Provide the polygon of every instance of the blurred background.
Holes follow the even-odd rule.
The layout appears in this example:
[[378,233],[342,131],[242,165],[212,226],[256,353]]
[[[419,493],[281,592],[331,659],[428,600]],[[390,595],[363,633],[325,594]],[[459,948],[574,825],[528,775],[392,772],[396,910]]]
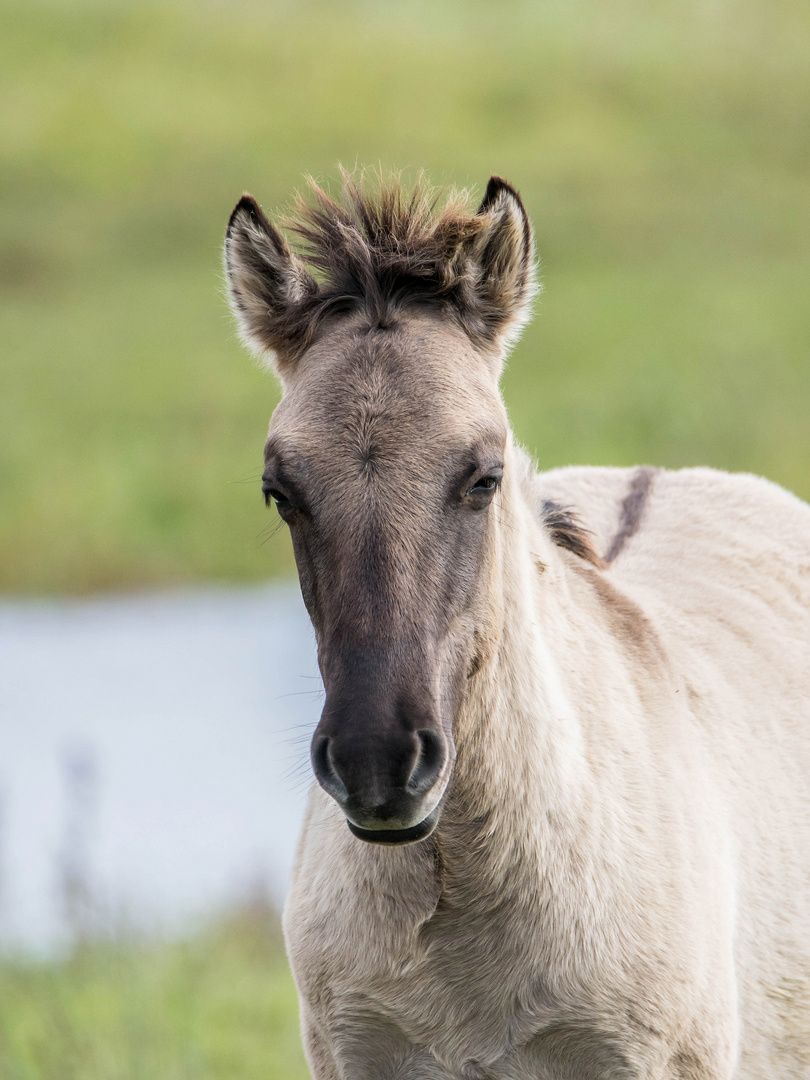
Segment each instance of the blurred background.
[[810,498],[810,8],[801,0],[537,0],[533,2],[210,0],[0,0],[0,1080],[99,1080],[306,1077],[298,1045],[296,1005],[276,926],[307,782],[307,742],[321,703],[310,632],[298,599],[289,543],[258,494],[262,444],[278,388],[239,348],[223,297],[220,252],[227,214],[245,188],[271,213],[284,207],[307,173],[334,184],[338,162],[401,169],[481,192],[491,172],[503,174],[521,190],[535,225],[545,291],[503,380],[515,432],[544,468],[567,463],[705,465],[760,473]]

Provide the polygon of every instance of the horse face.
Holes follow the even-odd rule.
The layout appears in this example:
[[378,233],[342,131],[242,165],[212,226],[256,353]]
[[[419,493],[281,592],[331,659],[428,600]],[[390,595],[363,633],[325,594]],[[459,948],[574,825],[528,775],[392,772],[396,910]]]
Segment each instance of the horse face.
[[469,677],[477,665],[476,644],[493,540],[492,519],[502,478],[507,427],[493,366],[473,350],[466,336],[429,314],[409,315],[383,330],[360,319],[327,335],[303,357],[285,383],[285,395],[273,418],[265,453],[263,489],[290,528],[303,596],[316,631],[327,701],[312,742],[312,764],[319,783],[339,804],[356,836],[378,843],[404,843],[421,839],[432,831],[454,762],[453,724]]
[[356,836],[378,843],[405,843],[424,838],[433,829],[454,762],[453,730],[468,678],[478,665],[502,474],[508,425],[496,384],[503,352],[527,318],[534,285],[531,227],[517,192],[495,176],[475,214],[453,198],[438,212],[434,193],[420,185],[407,198],[397,184],[372,199],[348,176],[341,204],[315,186],[316,204],[300,206],[292,226],[307,246],[309,262],[323,275],[318,282],[249,195],[238,202],[229,223],[224,252],[229,294],[243,340],[259,355],[271,355],[285,392],[271,423],[263,485],[291,530],[302,592],[316,631],[327,701],[312,743],[312,763],[320,784],[339,804]]

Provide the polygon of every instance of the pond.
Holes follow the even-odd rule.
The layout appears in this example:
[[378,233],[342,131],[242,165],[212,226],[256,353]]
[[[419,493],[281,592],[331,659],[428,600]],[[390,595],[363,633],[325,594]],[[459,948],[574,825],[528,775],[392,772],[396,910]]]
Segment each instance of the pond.
[[312,631],[296,586],[279,585],[248,589],[226,589],[63,602],[0,603],[0,943],[8,948],[51,950],[75,935],[126,927],[172,931],[259,888],[280,902],[284,895],[309,782],[308,744],[323,702]]

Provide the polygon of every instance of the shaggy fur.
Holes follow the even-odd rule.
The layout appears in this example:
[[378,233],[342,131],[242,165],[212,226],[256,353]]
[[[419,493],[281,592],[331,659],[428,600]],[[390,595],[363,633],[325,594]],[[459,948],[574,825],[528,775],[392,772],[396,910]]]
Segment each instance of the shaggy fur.
[[[808,1080],[810,1062],[810,507],[763,479],[715,472],[578,468],[539,474],[511,437],[498,388],[501,349],[527,312],[528,222],[516,193],[496,179],[472,232],[441,256],[439,218],[393,194],[339,209],[321,200],[305,226],[326,279],[317,286],[268,220],[243,200],[232,221],[226,255],[232,300],[244,337],[261,350],[297,338],[279,362],[285,390],[266,445],[264,479],[291,531],[302,590],[316,633],[327,701],[312,743],[315,775],[285,913],[285,933],[300,1000],[305,1049],[314,1080]],[[442,284],[459,252],[472,261],[460,292]],[[305,309],[318,328],[302,333]],[[397,317],[379,326],[382,308]]]
[[[374,326],[389,327],[402,311],[415,306],[439,308],[456,319],[480,345],[518,333],[537,287],[533,258],[532,236],[520,198],[502,179],[493,176],[477,212],[470,213],[465,193],[452,192],[444,199],[421,178],[408,194],[393,180],[383,180],[371,190],[357,177],[345,173],[341,199],[337,201],[311,180],[312,202],[299,198],[285,225],[303,243],[302,257],[293,256],[281,234],[271,225],[252,196],[245,195],[231,215],[226,236],[226,257],[231,303],[239,315],[245,341],[256,353],[274,352],[281,368],[301,354],[329,321],[361,310]],[[321,275],[318,283],[305,268],[305,262]]]

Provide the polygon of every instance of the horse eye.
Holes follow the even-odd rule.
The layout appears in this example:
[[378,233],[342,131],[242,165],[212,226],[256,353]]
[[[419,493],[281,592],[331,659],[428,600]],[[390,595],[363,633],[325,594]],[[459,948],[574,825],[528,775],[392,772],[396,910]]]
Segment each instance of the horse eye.
[[290,507],[290,501],[282,492],[266,484],[262,484],[262,490],[266,505],[270,506],[270,499],[272,499],[280,510]]
[[502,477],[498,475],[489,475],[481,478],[468,490],[467,495],[484,494],[489,493],[495,490],[498,486]]

